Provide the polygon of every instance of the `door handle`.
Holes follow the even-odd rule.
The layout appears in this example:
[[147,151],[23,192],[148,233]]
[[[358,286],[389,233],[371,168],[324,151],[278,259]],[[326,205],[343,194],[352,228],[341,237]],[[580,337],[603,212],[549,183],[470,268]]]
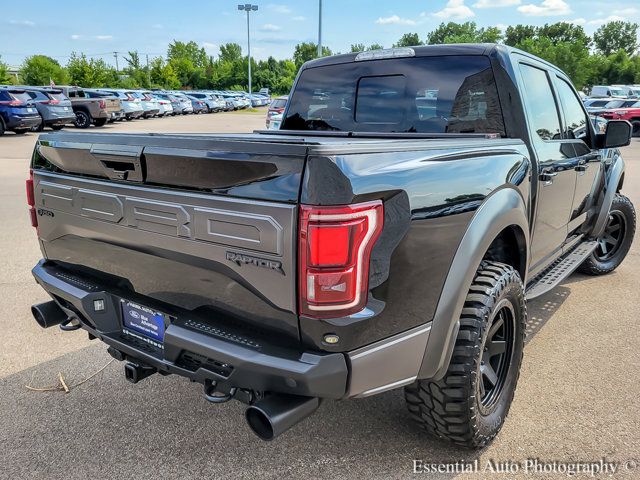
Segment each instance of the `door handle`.
[[546,183],[547,184],[551,184],[553,181],[553,177],[556,177],[559,173],[554,171],[549,169],[550,170],[544,169],[546,170],[542,170],[541,174],[539,176],[539,180]]

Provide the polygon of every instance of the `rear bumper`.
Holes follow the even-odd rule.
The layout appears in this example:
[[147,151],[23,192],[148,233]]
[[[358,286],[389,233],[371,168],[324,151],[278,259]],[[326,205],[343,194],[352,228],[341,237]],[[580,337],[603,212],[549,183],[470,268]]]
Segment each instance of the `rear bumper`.
[[6,127],[9,130],[24,128],[29,128],[34,127],[40,124],[42,120],[41,116],[39,114],[35,115],[25,116],[9,115],[7,116]]
[[[344,354],[300,351],[267,344],[263,339],[252,338],[243,332],[238,332],[216,324],[215,319],[197,317],[187,311],[161,305],[147,297],[143,298],[133,292],[106,287],[84,276],[80,277],[54,263],[42,260],[31,270],[37,283],[44,288],[66,313],[79,318],[82,328],[131,359],[154,367],[160,372],[177,374],[201,383],[209,380],[237,388],[323,398],[343,398],[347,390],[348,372],[347,362]],[[172,319],[165,332],[162,348],[140,335],[123,328],[120,304],[124,300],[130,300],[165,313]],[[93,304],[97,300],[104,301],[104,311],[96,311]]]
[[[52,262],[42,260],[31,270],[37,282],[58,304],[68,315],[79,318],[82,328],[123,354],[130,360],[151,366],[164,373],[178,374],[200,383],[211,381],[241,389],[335,399],[373,395],[411,383],[417,379],[431,330],[431,322],[355,350],[343,353],[328,353],[286,348],[267,343],[263,338],[256,338],[244,331],[235,331],[210,317],[203,318],[185,310],[166,305],[128,290],[102,284],[86,276],[81,276]],[[171,320],[165,332],[163,346],[123,327],[121,305],[125,301],[131,301],[164,313]],[[95,300],[103,301],[104,311],[95,311]]]

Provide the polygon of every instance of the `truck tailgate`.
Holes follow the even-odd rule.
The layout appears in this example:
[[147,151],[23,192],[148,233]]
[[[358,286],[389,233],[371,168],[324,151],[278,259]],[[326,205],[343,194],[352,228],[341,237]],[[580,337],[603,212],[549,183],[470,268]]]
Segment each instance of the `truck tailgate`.
[[34,156],[34,187],[41,245],[45,258],[74,271],[116,282],[148,297],[206,315],[222,316],[232,322],[251,323],[255,329],[299,339],[295,287],[297,199],[306,152],[304,145],[290,145],[269,141],[259,142],[225,138],[189,136],[55,134],[40,137]]

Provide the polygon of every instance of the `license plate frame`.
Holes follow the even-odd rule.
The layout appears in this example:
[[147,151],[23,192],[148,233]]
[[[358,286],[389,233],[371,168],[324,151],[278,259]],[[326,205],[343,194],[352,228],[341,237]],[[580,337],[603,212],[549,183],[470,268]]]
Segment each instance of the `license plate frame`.
[[150,340],[154,343],[162,344],[164,341],[164,335],[167,324],[167,315],[159,311],[132,301],[122,299],[121,303],[122,325],[124,329]]

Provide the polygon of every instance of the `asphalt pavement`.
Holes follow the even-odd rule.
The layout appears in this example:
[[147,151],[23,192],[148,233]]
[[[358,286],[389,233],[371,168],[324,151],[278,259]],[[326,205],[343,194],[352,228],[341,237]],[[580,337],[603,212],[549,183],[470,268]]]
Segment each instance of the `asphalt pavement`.
[[[640,279],[640,243],[636,242],[623,265],[614,273],[600,278],[574,274],[560,288],[528,304],[533,334],[528,343],[515,400],[502,431],[493,444],[479,452],[458,449],[425,436],[410,420],[400,390],[365,399],[323,403],[317,413],[273,442],[262,442],[250,432],[244,421],[244,406],[237,401],[215,406],[204,400],[200,386],[178,377],[153,376],[134,386],[125,380],[122,363],[111,362],[103,343],[90,342],[82,331],[65,333],[55,329],[41,330],[30,316],[29,305],[48,299],[29,274],[40,256],[35,233],[29,223],[23,187],[36,134],[18,136],[8,133],[0,141],[0,273],[0,478],[84,479],[307,478],[406,478],[414,476],[414,461],[476,465],[480,472],[463,474],[452,471],[421,476],[431,478],[564,478],[567,474],[524,472],[526,459],[537,459],[539,464],[610,461],[619,464],[613,478],[640,478],[640,344],[638,330]],[[91,130],[98,132],[248,132],[264,126],[264,114],[231,113],[139,121]],[[640,209],[640,140],[623,150],[627,169],[624,191]],[[57,384],[60,372],[71,392],[34,392],[25,386],[44,387]],[[490,475],[490,465],[511,469],[509,473]],[[97,375],[74,387],[104,367]]]

